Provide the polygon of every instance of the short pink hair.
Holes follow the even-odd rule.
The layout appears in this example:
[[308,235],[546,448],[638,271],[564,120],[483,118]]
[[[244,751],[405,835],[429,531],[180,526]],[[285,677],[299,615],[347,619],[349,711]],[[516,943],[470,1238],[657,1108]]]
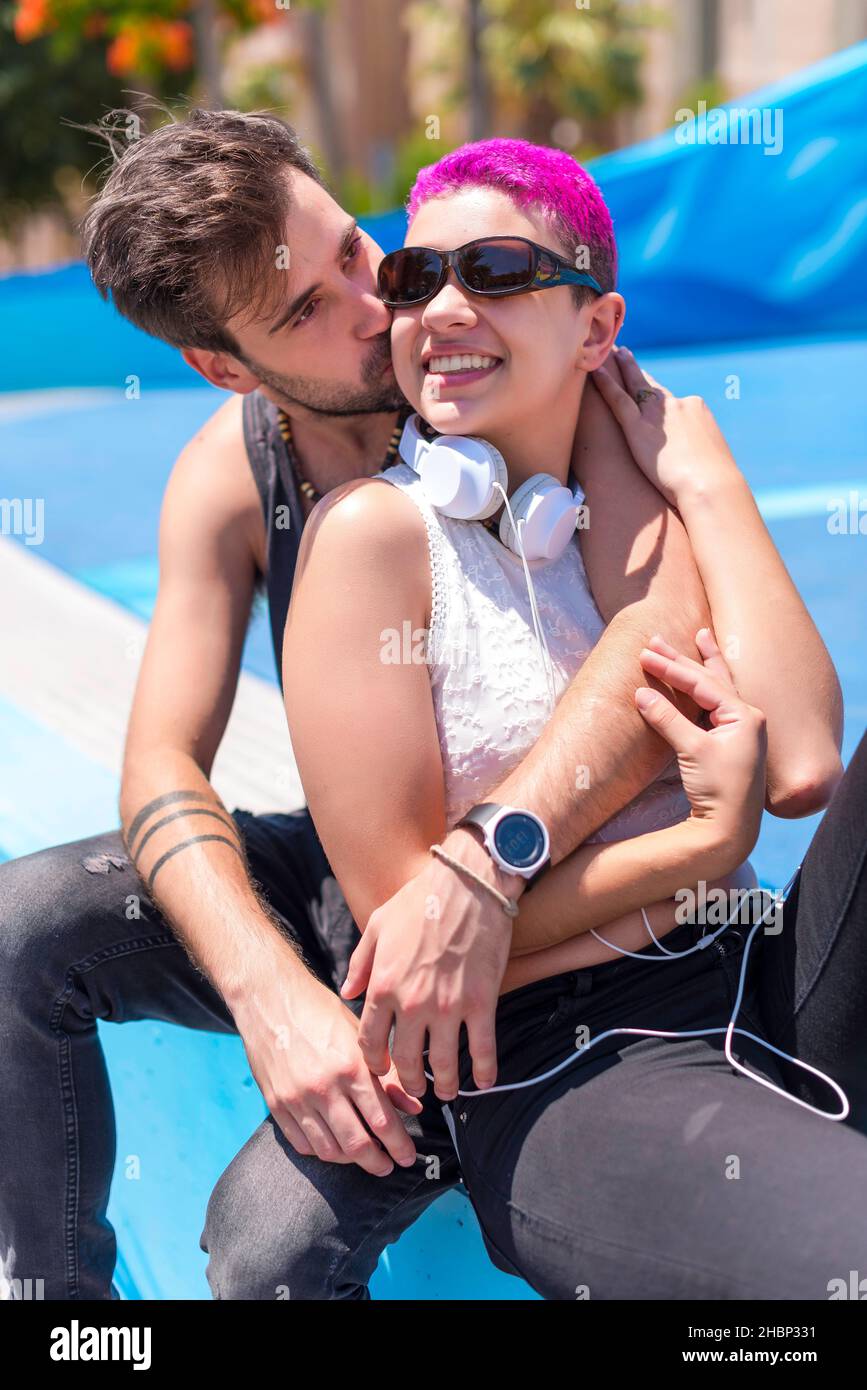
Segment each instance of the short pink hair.
[[[615,288],[617,272],[617,252],[612,220],[599,188],[587,171],[567,152],[517,139],[497,138],[463,145],[433,164],[421,169],[409,194],[407,209],[410,220],[425,202],[471,187],[498,188],[520,207],[539,213],[550,225],[565,254],[573,261],[579,246],[587,246],[590,271],[606,292]],[[588,292],[575,286],[576,299],[582,303]]]

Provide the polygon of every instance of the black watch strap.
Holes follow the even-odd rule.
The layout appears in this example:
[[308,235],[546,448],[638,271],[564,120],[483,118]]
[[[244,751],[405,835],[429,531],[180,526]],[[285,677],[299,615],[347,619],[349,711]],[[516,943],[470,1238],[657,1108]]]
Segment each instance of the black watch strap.
[[459,825],[468,824],[473,824],[484,830],[488,822],[502,807],[497,803],[486,802],[477,804],[458,822]]
[[550,868],[552,863],[549,855],[538,867],[527,881],[527,888],[523,891],[528,892]]

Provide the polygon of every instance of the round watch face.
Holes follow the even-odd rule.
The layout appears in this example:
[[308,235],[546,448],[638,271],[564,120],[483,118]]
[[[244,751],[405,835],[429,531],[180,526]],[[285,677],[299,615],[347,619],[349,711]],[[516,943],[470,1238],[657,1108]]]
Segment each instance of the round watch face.
[[514,812],[506,815],[501,819],[493,834],[493,842],[497,851],[504,861],[516,869],[524,869],[533,868],[542,860],[545,848],[542,830],[533,818],[521,812]]

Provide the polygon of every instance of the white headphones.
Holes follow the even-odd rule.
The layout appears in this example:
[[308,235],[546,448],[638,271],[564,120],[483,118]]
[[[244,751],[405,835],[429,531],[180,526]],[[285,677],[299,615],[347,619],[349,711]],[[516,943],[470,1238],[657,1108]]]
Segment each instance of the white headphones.
[[[422,435],[418,415],[411,415],[406,422],[399,447],[400,456],[420,477],[424,493],[431,506],[445,515],[458,520],[485,520],[495,513],[506,498],[509,475],[502,455],[492,444],[476,436],[438,436],[431,442]],[[562,555],[574,534],[585,494],[578,489],[574,492],[550,475],[542,472],[523,482],[509,501],[499,523],[499,537],[504,546],[520,556],[523,543],[523,559],[553,561]],[[515,532],[520,526],[520,542]]]

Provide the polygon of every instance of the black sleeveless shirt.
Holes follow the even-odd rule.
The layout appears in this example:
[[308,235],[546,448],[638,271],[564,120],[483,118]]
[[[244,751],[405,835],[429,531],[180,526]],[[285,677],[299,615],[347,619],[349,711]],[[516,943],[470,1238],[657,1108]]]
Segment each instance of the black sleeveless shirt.
[[243,399],[243,434],[248,458],[261,500],[266,532],[266,570],[264,575],[269,611],[271,634],[279,683],[282,690],[282,653],[283,637],[299,550],[300,538],[305,519],[286,445],[279,430],[278,408],[257,390]]
[[[264,578],[268,602],[271,634],[279,683],[282,690],[282,649],[284,632],[305,517],[286,443],[280,432],[278,408],[257,390],[245,396],[243,402],[243,434],[248,458],[261,500],[266,531],[266,570]],[[412,410],[408,405],[399,414],[400,424]]]

